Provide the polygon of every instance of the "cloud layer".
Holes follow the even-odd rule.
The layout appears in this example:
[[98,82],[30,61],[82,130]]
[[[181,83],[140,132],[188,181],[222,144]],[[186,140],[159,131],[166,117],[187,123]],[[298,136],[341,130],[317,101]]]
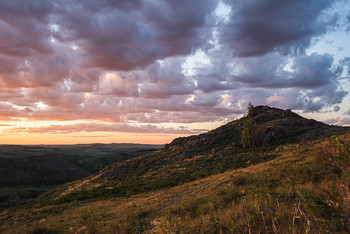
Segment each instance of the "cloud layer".
[[[173,129],[152,127],[156,123],[185,123],[217,121],[245,113],[247,103],[265,104],[307,112],[324,112],[332,110],[342,114],[349,109],[340,109],[349,91],[349,58],[335,59],[333,54],[324,49],[310,54],[306,51],[327,34],[346,30],[347,26],[341,24],[348,21],[349,16],[343,13],[350,8],[348,0],[342,2],[343,10],[338,7],[339,3],[329,0],[288,0],[284,1],[270,0],[259,1],[213,0],[150,1],[146,0],[119,1],[103,0],[99,1],[85,0],[72,1],[64,0],[13,1],[5,0],[0,2],[0,121],[27,120],[35,121],[48,120],[95,120],[101,124],[77,126],[85,131],[97,130],[132,131],[177,132]],[[62,132],[79,131],[76,125],[63,127],[54,125],[40,129],[30,128],[15,130],[33,132],[37,131]],[[130,127],[129,123],[141,123],[148,127],[136,128]],[[190,133],[182,129],[178,133]],[[190,56],[194,61],[189,66]]]
[[331,5],[333,1],[323,0],[313,0],[309,1],[297,0],[288,0],[284,1],[270,0],[261,1],[257,0],[240,1],[234,0],[227,0],[226,3],[232,6],[233,12],[231,15],[229,23],[221,29],[221,41],[231,47],[235,55],[240,56],[251,56],[262,55],[274,51],[279,51],[285,54],[296,54],[305,50],[310,44],[312,38],[323,34],[336,25],[336,15],[330,15],[325,12]]
[[158,127],[154,125],[144,125],[136,126],[126,124],[122,124],[90,123],[76,123],[78,124],[62,125],[51,125],[44,127],[19,127],[11,129],[10,132],[14,132],[16,133],[20,132],[31,133],[45,133],[62,134],[66,134],[76,132],[117,132],[138,133],[153,133],[176,134],[181,134],[198,133],[198,131],[190,131],[186,129],[178,129],[170,128]]

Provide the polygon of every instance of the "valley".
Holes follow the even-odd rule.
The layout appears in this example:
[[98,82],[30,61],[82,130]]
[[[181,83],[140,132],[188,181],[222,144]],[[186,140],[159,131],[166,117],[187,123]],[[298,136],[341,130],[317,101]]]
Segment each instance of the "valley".
[[79,145],[43,145],[39,146],[13,145],[0,145],[0,207],[6,207],[20,204],[24,202],[28,199],[34,198],[47,191],[51,190],[59,185],[91,175],[106,166],[113,163],[125,160],[155,151],[161,147],[160,145],[122,144],[83,144]]

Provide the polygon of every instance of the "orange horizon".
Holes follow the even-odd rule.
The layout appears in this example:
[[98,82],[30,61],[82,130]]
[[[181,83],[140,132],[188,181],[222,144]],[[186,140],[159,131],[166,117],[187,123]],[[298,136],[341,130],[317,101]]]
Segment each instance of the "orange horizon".
[[152,144],[163,145],[171,142],[175,138],[188,136],[194,134],[155,134],[147,133],[149,134],[137,133],[115,133],[109,134],[105,136],[101,135],[95,135],[87,133],[73,134],[61,135],[45,133],[43,134],[37,134],[11,133],[13,134],[0,135],[0,145],[65,145],[86,144],[103,143],[101,144],[122,143],[147,144]]

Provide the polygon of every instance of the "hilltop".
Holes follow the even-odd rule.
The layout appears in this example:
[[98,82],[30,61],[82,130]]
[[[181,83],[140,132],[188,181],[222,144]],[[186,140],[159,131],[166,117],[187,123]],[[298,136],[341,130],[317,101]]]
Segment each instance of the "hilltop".
[[126,196],[174,186],[229,170],[242,168],[274,159],[279,155],[259,153],[254,149],[244,149],[241,144],[242,128],[247,121],[251,121],[256,124],[256,145],[264,151],[268,151],[281,144],[311,140],[344,131],[348,128],[327,125],[314,120],[306,119],[288,110],[283,110],[266,106],[256,106],[249,118],[245,117],[228,123],[216,129],[203,134],[174,139],[171,143],[165,146],[159,151],[119,163],[108,166],[96,174],[81,181],[76,181],[61,188],[49,196],[56,201],[65,201],[114,196]]
[[[314,120],[306,119],[289,110],[283,110],[266,106],[257,106],[250,109],[247,116],[228,123],[218,128],[203,134],[175,139],[161,149],[152,153],[107,166],[97,173],[85,178],[71,182],[41,196],[37,203],[20,209],[2,211],[0,218],[4,224],[0,230],[6,231],[15,230],[19,232],[41,230],[47,231],[89,233],[102,232],[121,233],[156,232],[166,233],[171,232],[229,233],[246,232],[278,232],[285,233],[310,231],[315,232],[348,232],[350,227],[350,211],[348,201],[350,188],[349,171],[350,136],[348,128],[328,125]],[[254,127],[254,144],[247,148],[242,142],[245,128],[249,125]]]

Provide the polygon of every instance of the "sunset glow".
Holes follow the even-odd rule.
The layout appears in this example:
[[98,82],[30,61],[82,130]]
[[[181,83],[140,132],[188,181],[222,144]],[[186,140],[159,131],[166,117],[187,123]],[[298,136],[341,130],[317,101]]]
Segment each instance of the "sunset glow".
[[163,144],[171,142],[174,138],[205,132],[244,115],[249,101],[254,105],[267,105],[285,109],[290,108],[303,116],[336,125],[350,125],[350,2],[346,0],[243,1],[218,0],[160,1],[133,0],[129,1],[95,1],[38,0],[30,1],[0,1],[0,144],[60,144],[129,142]]

